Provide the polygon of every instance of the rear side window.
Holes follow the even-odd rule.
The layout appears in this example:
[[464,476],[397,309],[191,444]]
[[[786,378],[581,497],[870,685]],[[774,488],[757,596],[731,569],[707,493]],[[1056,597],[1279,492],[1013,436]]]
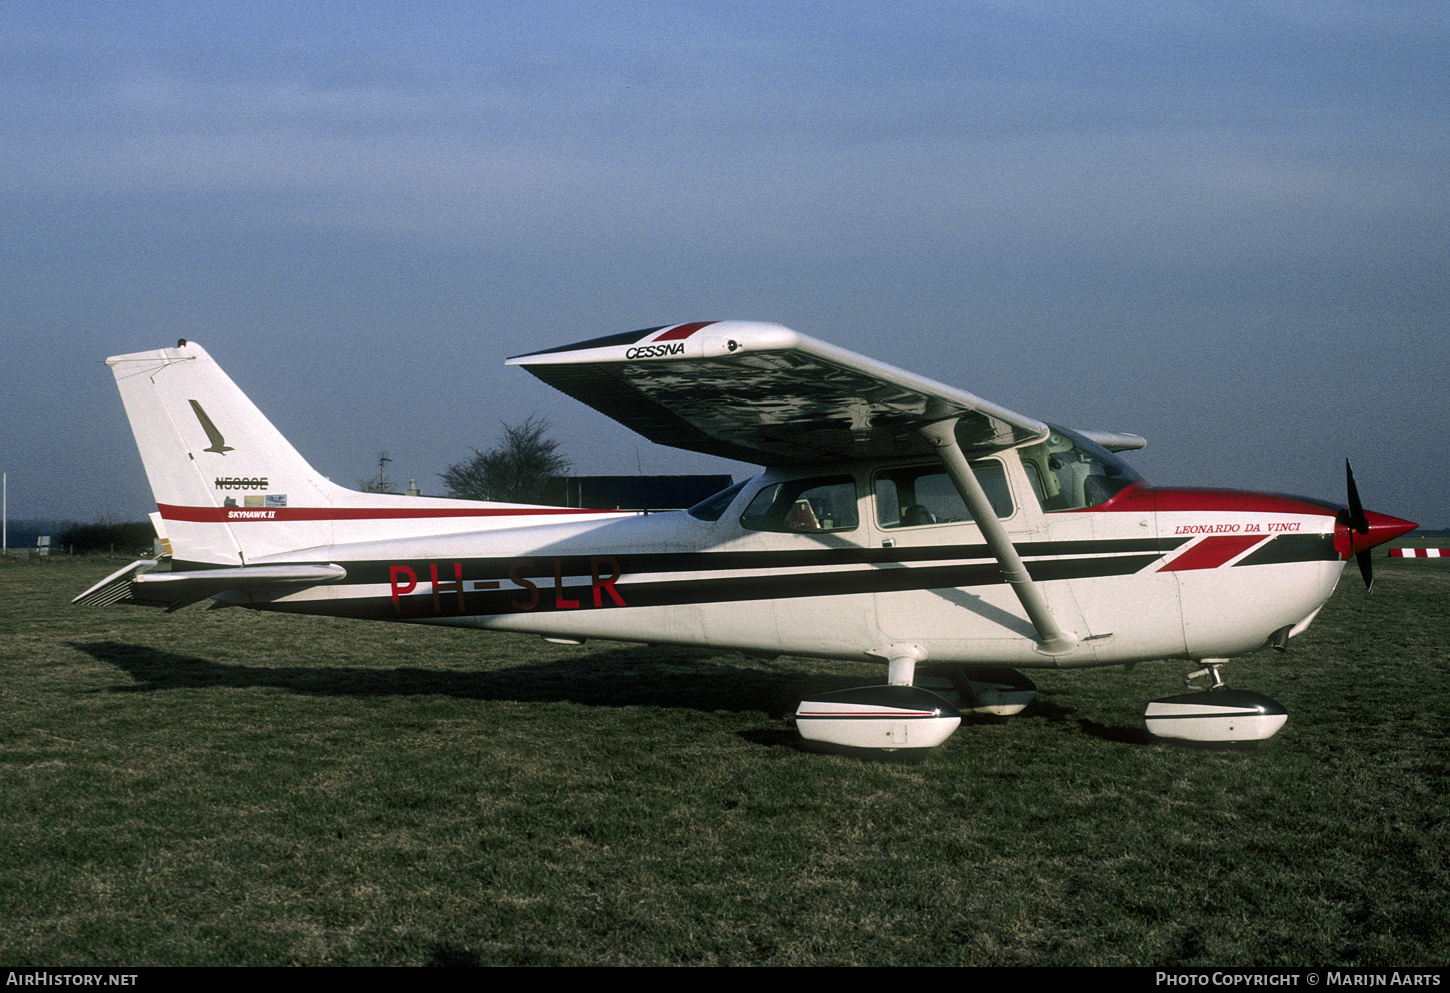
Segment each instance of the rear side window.
[[795,533],[817,533],[853,530],[859,525],[855,481],[850,475],[785,481],[768,485],[757,493],[741,516],[741,525],[749,530]]
[[[877,475],[875,486],[878,525],[884,529],[947,523],[973,522],[973,518],[946,472],[937,464],[888,470]],[[1014,507],[1002,463],[992,460],[972,464],[973,473],[999,518],[1011,517]]]

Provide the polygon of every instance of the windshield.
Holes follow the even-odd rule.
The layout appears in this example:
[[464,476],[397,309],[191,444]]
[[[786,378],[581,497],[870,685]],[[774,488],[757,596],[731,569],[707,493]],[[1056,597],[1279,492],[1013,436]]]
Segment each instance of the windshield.
[[1049,424],[1052,432],[1044,442],[1018,450],[1034,490],[1045,511],[1076,510],[1100,505],[1130,485],[1142,481],[1142,477],[1122,459],[1074,431]]
[[733,485],[711,496],[689,508],[687,512],[698,519],[711,522],[718,521],[733,501],[736,496],[749,480],[747,479]]

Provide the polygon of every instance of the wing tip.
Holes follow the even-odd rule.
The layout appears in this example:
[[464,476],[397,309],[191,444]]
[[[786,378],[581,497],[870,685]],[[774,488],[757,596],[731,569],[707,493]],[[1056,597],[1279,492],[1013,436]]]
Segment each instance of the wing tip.
[[743,351],[766,351],[800,347],[814,339],[777,323],[732,319],[677,323],[618,333],[573,343],[511,356],[505,359],[505,365],[528,365],[607,361],[613,362],[670,358],[681,358],[731,354]]

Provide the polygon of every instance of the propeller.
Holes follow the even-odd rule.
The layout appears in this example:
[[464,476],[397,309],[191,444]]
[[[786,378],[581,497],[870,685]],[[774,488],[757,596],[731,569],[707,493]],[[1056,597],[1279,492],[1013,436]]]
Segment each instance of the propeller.
[[1370,524],[1362,506],[1350,463],[1346,458],[1346,483],[1348,502],[1348,518],[1346,522],[1350,529],[1350,549],[1355,554],[1366,589],[1372,592],[1373,580],[1372,557],[1369,546],[1358,551],[1354,550],[1354,533],[1368,537],[1370,530]]

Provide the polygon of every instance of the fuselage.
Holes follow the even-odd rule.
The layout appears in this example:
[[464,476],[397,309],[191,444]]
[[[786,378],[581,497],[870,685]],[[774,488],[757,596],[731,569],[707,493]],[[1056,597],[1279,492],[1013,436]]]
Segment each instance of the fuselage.
[[882,645],[911,642],[933,662],[1002,664],[1017,667],[1086,667],[1165,658],[1228,658],[1302,631],[1330,595],[1348,558],[1333,505],[1301,498],[1233,491],[1154,488],[1134,478],[1117,478],[1118,491],[1099,501],[1086,470],[1074,477],[1057,456],[1037,469],[1028,455],[1012,450],[972,462],[1018,552],[1060,623],[1080,639],[1067,654],[1046,655],[977,526],[941,486],[941,464],[925,460],[771,469],[694,511],[506,528],[423,541],[411,538],[307,548],[254,562],[335,562],[348,571],[346,581],[255,602],[238,593],[229,599],[257,608],[534,633],[550,637],[706,645],[755,652],[872,660]]

